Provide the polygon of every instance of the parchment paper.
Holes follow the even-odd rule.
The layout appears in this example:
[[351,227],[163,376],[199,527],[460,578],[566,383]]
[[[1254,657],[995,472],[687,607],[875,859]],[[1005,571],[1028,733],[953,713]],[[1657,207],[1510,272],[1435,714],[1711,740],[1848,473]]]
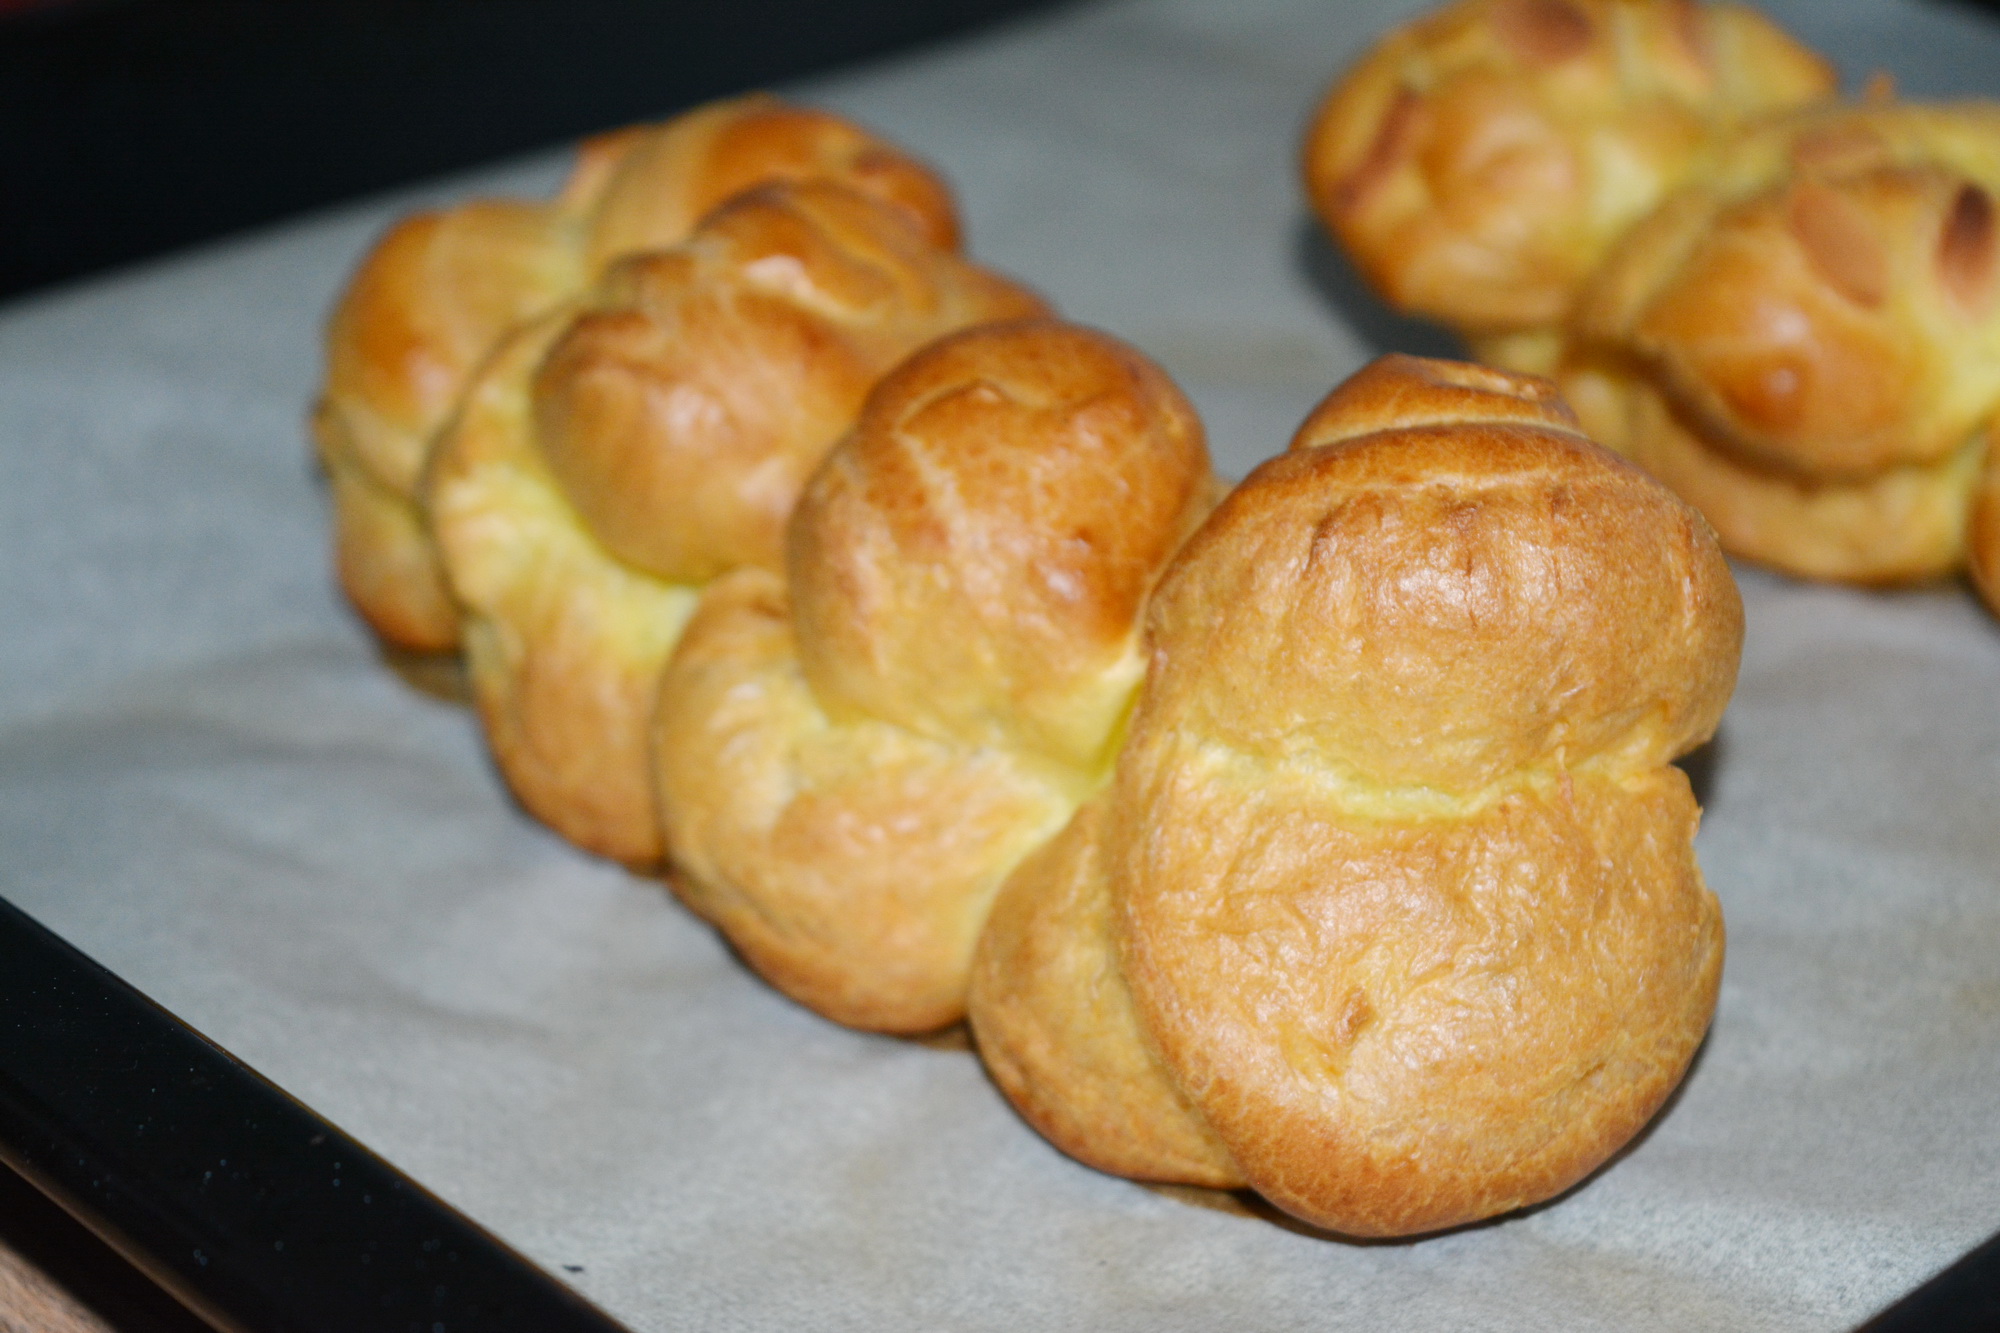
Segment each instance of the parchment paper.
[[[1717,1024],[1682,1094],[1635,1149],[1566,1198],[1521,1216],[1419,1243],[1353,1246],[1098,1175],[1049,1150],[1007,1110],[968,1053],[846,1033],[759,985],[656,885],[569,850],[516,812],[489,768],[470,717],[391,672],[329,586],[326,501],[303,442],[321,316],[350,265],[382,224],[418,203],[551,186],[554,157],[366,204],[0,311],[0,890],[639,1329],[947,1329],[1832,1330],[1854,1323],[2000,1226],[2000,629],[1961,588],[1876,596],[1741,571],[1750,631],[1741,684],[1719,740],[1694,766],[1708,808],[1699,854],[1728,915],[1729,958]],[[1162,359],[1198,400],[1227,471],[1276,451],[1318,396],[1377,349],[1442,350],[1441,336],[1383,314],[1311,233],[1292,176],[1297,131],[1321,86],[1409,4],[1250,0],[1148,0],[1082,7],[793,91],[862,118],[947,167],[961,189],[976,252]],[[2000,92],[2000,33],[1968,10],[1794,0],[1779,15],[1857,74],[1884,64],[1914,93]]]

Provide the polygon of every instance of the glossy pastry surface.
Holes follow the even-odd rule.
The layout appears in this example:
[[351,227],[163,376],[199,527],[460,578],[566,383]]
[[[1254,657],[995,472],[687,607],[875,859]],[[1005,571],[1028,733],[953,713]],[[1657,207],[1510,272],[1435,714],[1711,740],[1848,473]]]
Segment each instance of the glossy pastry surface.
[[560,196],[550,201],[478,201],[405,219],[390,230],[362,262],[329,319],[326,380],[312,420],[320,456],[333,481],[338,571],[352,602],[383,638],[402,647],[443,651],[456,643],[457,620],[436,564],[419,499],[419,481],[437,439],[475,372],[509,330],[588,289],[620,256],[683,242],[704,214],[744,190],[765,181],[833,179],[895,207],[939,247],[956,247],[958,230],[950,192],[928,168],[842,119],[759,95],[705,105],[661,125],[633,127],[587,141]]
[[581,846],[632,864],[655,864],[664,853],[647,751],[659,673],[700,588],[738,566],[780,567],[783,527],[806,477],[850,425],[874,381],[915,348],[955,328],[1042,311],[1038,297],[934,244],[902,211],[835,184],[759,186],[716,211],[682,245],[622,260],[586,299],[521,331],[478,375],[463,412],[444,436],[425,492],[446,575],[463,617],[468,668],[495,757],[511,788],[532,813]]
[[659,788],[682,891],[772,983],[827,1016],[858,1027],[921,1032],[961,1017],[970,955],[993,893],[1010,869],[1054,833],[1103,778],[1141,667],[1137,619],[1159,569],[1211,501],[1212,480],[1199,420],[1167,376],[1129,347],[1089,330],[1045,320],[973,329],[925,348],[875,388],[855,430],[817,470],[790,524],[785,575],[746,569],[709,590],[665,676],[658,716]]

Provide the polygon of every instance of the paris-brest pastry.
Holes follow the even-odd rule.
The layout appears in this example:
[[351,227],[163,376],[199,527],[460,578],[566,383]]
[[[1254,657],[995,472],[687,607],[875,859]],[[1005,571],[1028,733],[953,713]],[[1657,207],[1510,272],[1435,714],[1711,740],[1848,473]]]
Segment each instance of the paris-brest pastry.
[[1000,881],[1102,783],[1143,665],[1138,628],[1143,603],[1170,555],[1212,502],[1214,485],[1199,419],[1167,376],[1134,350],[1095,331],[1041,319],[968,330],[922,350],[877,385],[856,427],[816,472],[791,520],[784,573],[749,567],[710,586],[665,674],[658,715],[659,788],[681,896],[722,930],[751,965],[786,993],[838,1022],[884,1031],[925,1032],[961,1018],[973,945]]
[[1289,452],[1257,468],[1194,533],[1163,575],[1146,614],[1148,671],[1109,786],[1004,885],[978,949],[969,1009],[979,1048],[1002,1089],[1036,1128],[1081,1161],[1136,1178],[1254,1189],[1299,1219],[1346,1234],[1400,1236],[1465,1223],[1554,1196],[1606,1160],[1647,1122],[1682,1077],[1714,1010],[1723,952],[1722,918],[1692,855],[1699,809],[1674,759],[1711,735],[1733,687],[1743,626],[1740,601],[1715,539],[1697,512],[1582,434],[1547,382],[1468,365],[1388,357],[1337,389],[1303,426]]
[[1880,583],[1936,578],[1971,564],[1989,601],[2000,607],[2000,515],[1988,437],[2000,400],[2000,103],[1918,104],[1875,103],[1796,114],[1747,134],[1615,247],[1579,302],[1561,380],[1588,429],[1659,476],[1708,516],[1728,550],[1803,576]]
[[621,255],[676,244],[715,206],[763,180],[838,180],[899,208],[938,246],[956,245],[957,227],[950,192],[928,168],[844,120],[761,95],[708,105],[661,125],[632,128],[588,141],[559,197],[549,201],[487,200],[409,217],[390,230],[363,261],[333,312],[328,331],[326,379],[312,427],[333,491],[337,572],[352,602],[383,639],[411,650],[446,650],[457,643],[458,617],[443,585],[419,503],[420,480],[439,430],[457,406],[471,374],[512,328],[585,290]]
[[1398,310],[1437,320],[1465,337],[1482,360],[1545,373],[1554,362],[1558,327],[1579,287],[1618,236],[1700,166],[1716,143],[1756,116],[1826,98],[1836,88],[1832,69],[1766,19],[1744,6],[1677,0],[1460,0],[1391,33],[1340,80],[1315,115],[1304,149],[1304,173],[1311,204],[1377,294]]
[[425,486],[431,527],[462,628],[468,672],[495,761],[527,810],[579,845],[632,864],[656,863],[663,853],[646,747],[659,673],[703,585],[739,566],[780,569],[785,521],[807,475],[853,422],[874,381],[916,348],[960,327],[1043,312],[1034,295],[946,249],[904,209],[835,183],[761,185],[711,212],[682,244],[615,262],[588,298],[524,326],[479,370],[454,421],[442,434]]

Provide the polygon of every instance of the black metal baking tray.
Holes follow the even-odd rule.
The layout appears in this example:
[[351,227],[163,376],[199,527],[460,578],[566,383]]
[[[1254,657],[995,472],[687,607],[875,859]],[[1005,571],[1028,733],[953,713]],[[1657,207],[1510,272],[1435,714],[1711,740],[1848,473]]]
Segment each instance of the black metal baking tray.
[[317,1114],[12,906],[0,900],[0,1158],[213,1326],[242,1333],[506,1333],[611,1333],[621,1326]]

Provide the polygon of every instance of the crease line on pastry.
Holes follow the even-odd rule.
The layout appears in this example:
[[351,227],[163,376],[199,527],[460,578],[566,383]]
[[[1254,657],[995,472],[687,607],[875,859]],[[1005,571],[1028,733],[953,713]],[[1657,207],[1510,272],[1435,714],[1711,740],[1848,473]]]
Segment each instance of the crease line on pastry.
[[1572,762],[1562,750],[1466,792],[1420,783],[1391,784],[1374,781],[1319,759],[1302,756],[1258,756],[1213,738],[1180,737],[1180,743],[1194,747],[1196,763],[1208,767],[1213,779],[1252,789],[1280,782],[1312,789],[1344,818],[1386,822],[1423,822],[1477,817],[1516,794],[1569,802],[1577,780],[1623,788],[1673,764],[1668,759],[1655,763],[1641,756],[1651,747],[1637,743],[1643,730],[1635,727],[1635,734],[1623,744],[1594,751]]

